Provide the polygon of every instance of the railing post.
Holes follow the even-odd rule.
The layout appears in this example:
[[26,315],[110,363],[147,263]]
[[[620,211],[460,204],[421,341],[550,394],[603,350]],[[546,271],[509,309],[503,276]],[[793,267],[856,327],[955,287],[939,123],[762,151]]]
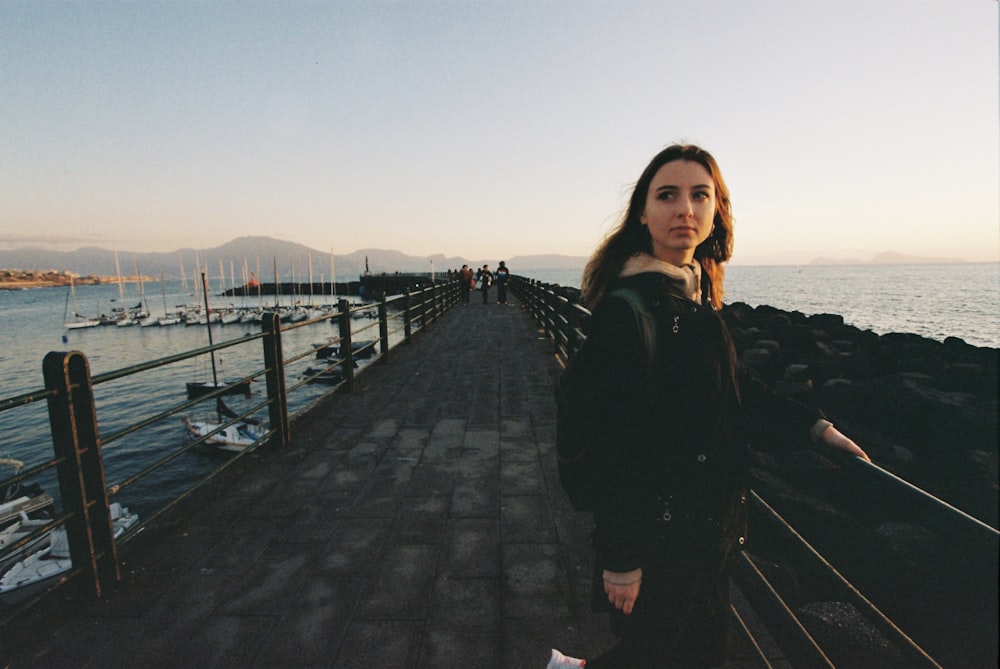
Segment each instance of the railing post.
[[91,594],[99,599],[104,589],[120,579],[120,574],[108,499],[89,364],[82,352],[51,352],[43,359],[43,372],[47,390],[54,391],[47,401],[60,489],[64,510],[70,514],[65,524],[73,567],[84,571],[87,576]]
[[384,362],[389,351],[388,330],[388,317],[386,297],[384,293],[378,307],[379,325],[380,349],[382,360]]
[[420,328],[422,329],[426,327],[427,323],[427,288],[423,286],[420,290],[420,306],[419,310],[420,318]]
[[354,392],[354,371],[350,308],[347,300],[342,298],[338,303],[339,315],[339,321],[340,351],[342,359],[342,370],[345,381],[344,389],[348,392]]
[[532,278],[529,282],[527,289],[528,293],[527,304],[529,311],[537,322],[538,319],[537,304],[537,281]]
[[266,383],[269,403],[268,407],[270,426],[273,432],[272,443],[276,440],[283,448],[291,444],[290,428],[288,415],[286,387],[284,376],[284,364],[281,337],[280,316],[276,312],[266,311],[262,316],[264,359],[266,371]]
[[411,296],[409,287],[404,289],[404,306],[403,310],[404,316],[404,338],[407,344],[411,344]]

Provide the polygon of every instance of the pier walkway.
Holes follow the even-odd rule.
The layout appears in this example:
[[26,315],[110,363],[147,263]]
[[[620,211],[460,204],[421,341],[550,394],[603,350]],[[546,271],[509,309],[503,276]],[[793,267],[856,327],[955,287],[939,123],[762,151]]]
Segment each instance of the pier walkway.
[[482,305],[474,294],[471,305],[454,307],[407,345],[400,345],[360,375],[356,392],[338,395],[293,426],[293,445],[286,450],[265,448],[190,497],[121,548],[123,581],[100,601],[61,591],[0,630],[0,667],[295,667],[467,669],[543,669],[552,646],[573,654],[595,654],[612,645],[605,618],[589,613],[590,551],[588,517],[573,512],[559,490],[555,464],[553,382],[559,370],[548,340],[541,338],[529,315],[517,305]]

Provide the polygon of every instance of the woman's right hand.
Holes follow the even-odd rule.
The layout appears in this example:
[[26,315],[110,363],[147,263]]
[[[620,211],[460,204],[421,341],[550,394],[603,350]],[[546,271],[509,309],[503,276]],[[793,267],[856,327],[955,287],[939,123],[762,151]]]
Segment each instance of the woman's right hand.
[[627,615],[631,614],[636,600],[639,594],[641,582],[641,570],[637,570],[640,576],[631,582],[625,583],[621,582],[629,580],[628,575],[612,572],[605,572],[604,579],[604,589],[611,604]]

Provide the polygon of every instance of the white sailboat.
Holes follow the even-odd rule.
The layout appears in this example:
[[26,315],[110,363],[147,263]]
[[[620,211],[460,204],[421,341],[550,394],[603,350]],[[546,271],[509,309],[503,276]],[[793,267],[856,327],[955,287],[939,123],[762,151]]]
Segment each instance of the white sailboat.
[[[245,421],[240,421],[224,428],[206,439],[205,443],[224,451],[239,452],[255,444],[264,437],[265,431],[263,427],[253,422]],[[219,429],[223,422],[224,412],[229,410],[221,402],[221,398],[217,398],[219,406],[219,416],[214,420],[209,418],[199,419],[192,419],[186,416],[182,417],[188,436],[194,439],[201,438]]]
[[[68,329],[77,329],[94,327],[100,324],[100,320],[96,318],[91,318],[83,316],[77,312],[75,293],[75,288],[72,275],[70,277],[70,289],[67,295],[66,304],[64,308],[64,326]],[[73,308],[72,317],[69,313],[69,306],[72,299]]]

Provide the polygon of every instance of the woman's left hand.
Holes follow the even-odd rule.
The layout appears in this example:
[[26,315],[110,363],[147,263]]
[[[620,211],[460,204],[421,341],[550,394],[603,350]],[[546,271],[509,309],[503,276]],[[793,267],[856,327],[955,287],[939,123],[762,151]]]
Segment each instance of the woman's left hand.
[[859,457],[867,462],[871,463],[870,457],[857,444],[831,425],[825,429],[821,435],[821,441],[829,447],[844,451],[853,455]]

